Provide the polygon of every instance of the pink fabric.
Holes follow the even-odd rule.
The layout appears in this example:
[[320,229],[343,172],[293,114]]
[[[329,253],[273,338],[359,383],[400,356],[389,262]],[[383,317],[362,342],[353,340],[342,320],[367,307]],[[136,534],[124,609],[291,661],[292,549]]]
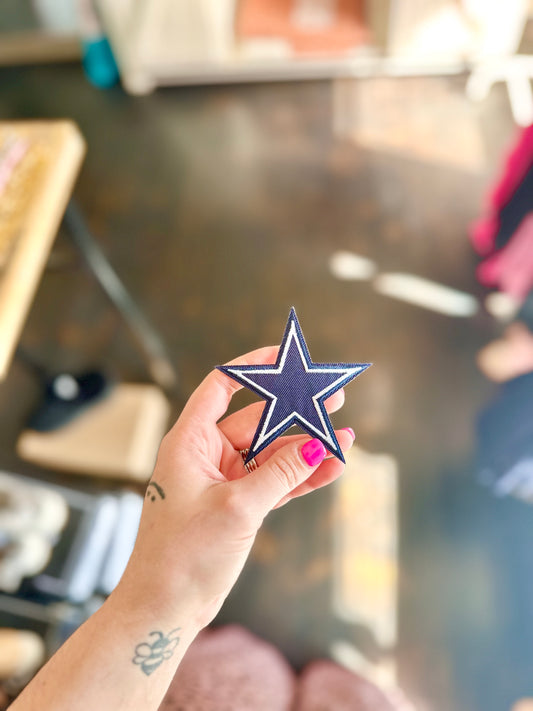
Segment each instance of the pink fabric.
[[329,661],[317,661],[306,667],[298,680],[287,662],[277,649],[238,626],[227,626],[214,631],[203,631],[188,650],[160,707],[160,711],[399,711],[403,707],[403,699],[389,698],[371,682]]
[[277,649],[238,626],[227,626],[214,631],[206,630],[199,635],[184,657],[160,707],[160,711],[290,711],[295,691],[295,676],[290,666]]
[[525,128],[520,131],[515,145],[508,157],[502,179],[495,187],[492,194],[490,202],[497,209],[502,208],[509,200],[517,187],[533,163],[533,125]]
[[477,277],[482,284],[492,287],[496,287],[521,301],[525,299],[533,286],[533,212],[530,212],[522,221],[511,239],[505,247],[489,257],[478,266]]
[[305,668],[300,678],[296,699],[293,711],[396,711],[397,707],[387,698],[385,694],[374,685],[362,677],[327,660],[320,660],[312,663]]
[[472,225],[470,232],[471,241],[476,251],[483,255],[489,254],[494,248],[496,238],[500,225],[498,212],[507,203],[533,163],[533,125],[520,131],[514,147],[508,157],[503,172],[503,176],[489,195],[487,202],[486,215]]

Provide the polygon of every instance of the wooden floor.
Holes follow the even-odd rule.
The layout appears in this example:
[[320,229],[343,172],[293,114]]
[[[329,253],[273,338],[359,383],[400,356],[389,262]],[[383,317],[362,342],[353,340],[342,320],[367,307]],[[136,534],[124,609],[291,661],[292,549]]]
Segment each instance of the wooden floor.
[[[483,297],[473,277],[476,260],[467,240],[467,229],[513,129],[504,93],[496,89],[482,110],[466,104],[463,78],[404,80],[365,86],[357,101],[365,101],[362,121],[353,105],[341,134],[333,129],[338,109],[333,85],[327,82],[239,87],[168,89],[144,98],[131,98],[118,89],[102,93],[84,82],[78,66],[0,70],[0,117],[69,117],[78,122],[88,142],[88,154],[75,196],[109,258],[163,335],[181,377],[181,391],[173,404],[175,413],[201,378],[214,366],[253,348],[280,341],[290,306],[295,305],[314,360],[371,361],[376,365],[348,388],[346,406],[334,422],[354,428],[363,449],[390,454],[397,462],[400,479],[400,563],[398,664],[400,681],[421,707],[441,711],[500,711],[531,690],[531,612],[529,586],[531,509],[510,501],[496,501],[474,481],[473,436],[475,415],[493,391],[474,364],[475,351],[498,332],[498,327],[482,309],[473,319],[452,318],[380,296],[368,282],[339,281],[327,267],[335,250],[348,250],[373,260],[381,271],[409,272]],[[325,490],[271,514],[240,582],[220,614],[219,622],[237,621],[277,644],[297,667],[328,652],[332,643],[341,639],[379,656],[365,631],[336,620],[332,608],[332,491]],[[85,273],[65,237],[61,235],[23,335],[23,344],[53,371],[103,365],[124,380],[146,380],[147,372],[130,335],[89,274]],[[36,384],[17,362],[0,390],[0,465],[9,470],[36,472],[16,459],[13,445],[36,395]],[[405,96],[421,107],[423,131],[408,130],[419,113],[401,111]],[[377,101],[376,126],[372,125],[372,101]],[[447,150],[433,150],[441,135]]]

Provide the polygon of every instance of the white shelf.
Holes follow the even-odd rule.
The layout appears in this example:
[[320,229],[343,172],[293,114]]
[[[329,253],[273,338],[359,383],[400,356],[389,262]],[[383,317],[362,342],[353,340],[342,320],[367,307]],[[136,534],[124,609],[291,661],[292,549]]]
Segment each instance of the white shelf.
[[[305,57],[293,54],[283,40],[247,40],[241,43],[235,36],[234,23],[236,0],[155,0],[140,2],[128,0],[97,0],[100,14],[115,53],[125,89],[136,94],[148,93],[157,86],[316,79],[350,77],[433,75],[457,74],[468,69],[476,52],[490,34],[487,30],[483,36],[468,35],[460,16],[447,17],[448,27],[456,27],[456,33],[450,32],[435,45],[429,40],[435,33],[437,19],[433,16],[430,34],[424,34],[424,23],[417,26],[411,9],[406,15],[404,6],[400,1],[388,0],[382,8],[380,24],[385,28],[383,48],[365,46],[342,56]],[[501,35],[505,35],[509,52],[515,51],[512,47],[523,23],[523,0],[509,0],[515,11],[507,29],[493,10],[486,27],[499,26],[499,52],[502,45]],[[422,5],[424,22],[433,4],[424,0]],[[450,1],[451,12],[457,12],[456,5]],[[389,46],[397,49],[389,53],[384,49]]]

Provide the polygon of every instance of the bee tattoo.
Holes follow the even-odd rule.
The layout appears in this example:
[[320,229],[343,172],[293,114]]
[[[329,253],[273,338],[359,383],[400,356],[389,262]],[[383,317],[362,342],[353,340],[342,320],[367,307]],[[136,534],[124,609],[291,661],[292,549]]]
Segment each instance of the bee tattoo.
[[153,631],[149,634],[149,638],[154,637],[151,641],[140,643],[135,648],[135,655],[131,662],[140,666],[143,673],[149,676],[166,660],[172,657],[174,651],[180,640],[177,634],[181,628],[177,628],[172,630],[166,635],[159,631]]

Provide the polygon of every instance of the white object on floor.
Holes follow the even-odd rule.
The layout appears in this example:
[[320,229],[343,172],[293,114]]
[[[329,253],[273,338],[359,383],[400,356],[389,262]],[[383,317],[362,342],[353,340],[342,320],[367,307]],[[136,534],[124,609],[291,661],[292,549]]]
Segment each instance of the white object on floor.
[[493,292],[486,297],[485,302],[485,308],[493,317],[502,322],[510,322],[516,315],[520,308],[520,302],[510,295],[503,292]]
[[372,278],[376,272],[376,264],[371,260],[348,251],[339,250],[333,253],[330,258],[329,263],[329,268],[333,276],[341,280],[367,280]]
[[384,295],[412,304],[450,316],[461,317],[470,317],[478,313],[479,303],[475,297],[466,293],[418,276],[402,273],[386,273],[377,277],[374,284],[376,291]]

